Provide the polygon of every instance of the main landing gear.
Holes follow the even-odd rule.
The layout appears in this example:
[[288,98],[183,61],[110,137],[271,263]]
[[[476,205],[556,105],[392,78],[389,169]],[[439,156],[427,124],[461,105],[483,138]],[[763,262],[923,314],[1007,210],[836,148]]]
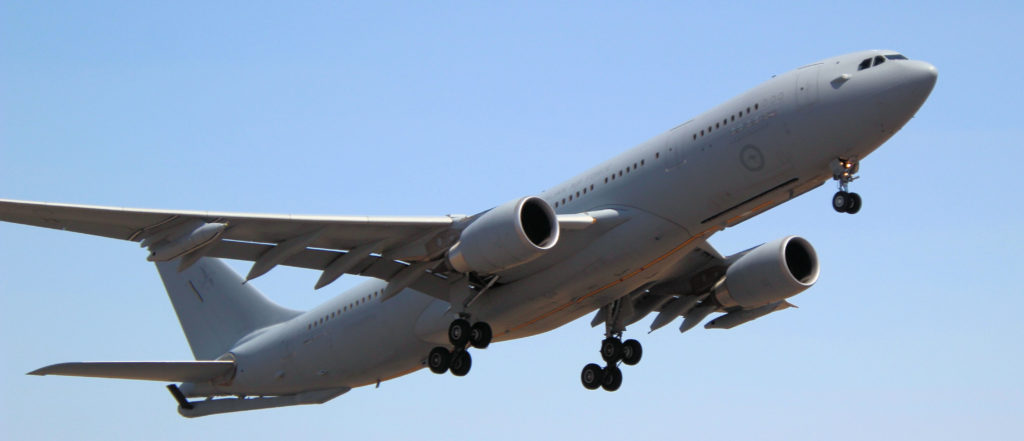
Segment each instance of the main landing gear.
[[456,376],[465,376],[471,368],[472,360],[468,351],[469,346],[481,349],[487,348],[492,339],[492,329],[486,322],[478,322],[472,325],[465,318],[458,318],[451,323],[448,330],[448,338],[453,348],[452,351],[445,347],[439,346],[432,349],[427,358],[427,365],[433,373],[442,374],[449,371]]
[[859,169],[859,163],[854,159],[847,159],[837,158],[830,164],[833,172],[833,179],[839,182],[839,191],[835,193],[832,199],[832,206],[836,212],[854,214],[860,211],[862,204],[862,200],[859,194],[850,192],[848,187],[850,183],[858,178],[856,174]]
[[581,372],[581,381],[586,389],[594,390],[600,387],[608,391],[615,391],[622,385],[623,376],[619,366],[619,362],[629,365],[636,365],[642,357],[642,345],[636,340],[630,339],[623,342],[621,338],[624,327],[619,318],[620,301],[618,300],[606,306],[606,338],[602,341],[600,349],[601,356],[605,363],[605,367],[592,363],[586,365]]
[[636,340],[631,339],[624,342],[617,335],[605,339],[601,345],[601,355],[606,364],[604,368],[594,363],[587,364],[581,373],[581,380],[585,388],[594,390],[600,387],[607,391],[615,391],[621,386],[623,378],[622,372],[618,366],[619,362],[629,365],[636,365],[642,357],[642,345]]

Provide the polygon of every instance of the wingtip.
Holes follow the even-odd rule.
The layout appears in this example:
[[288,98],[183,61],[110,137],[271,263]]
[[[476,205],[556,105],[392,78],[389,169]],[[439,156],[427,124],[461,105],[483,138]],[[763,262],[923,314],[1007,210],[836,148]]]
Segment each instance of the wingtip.
[[62,365],[67,363],[62,363],[58,364],[50,365],[42,367],[27,373],[26,375],[45,376],[50,374],[54,368]]

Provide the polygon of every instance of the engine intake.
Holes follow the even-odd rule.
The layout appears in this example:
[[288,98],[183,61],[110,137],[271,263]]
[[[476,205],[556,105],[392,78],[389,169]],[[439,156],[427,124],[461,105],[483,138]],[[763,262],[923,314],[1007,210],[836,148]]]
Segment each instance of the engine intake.
[[724,287],[716,292],[716,299],[725,307],[733,307],[754,308],[770,304],[796,295],[810,287],[817,281],[820,271],[816,252],[807,240],[796,236],[789,236],[759,246],[743,254],[727,268]]
[[481,215],[462,231],[459,241],[448,252],[448,261],[455,270],[463,273],[494,274],[526,263],[538,258],[557,243],[560,231],[556,215],[551,206],[542,199],[530,196],[505,203]]

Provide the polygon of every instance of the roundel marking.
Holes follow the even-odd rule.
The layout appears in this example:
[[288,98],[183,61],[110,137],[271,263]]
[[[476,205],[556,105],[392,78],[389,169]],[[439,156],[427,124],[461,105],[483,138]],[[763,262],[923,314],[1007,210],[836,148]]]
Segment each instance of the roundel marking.
[[740,160],[743,166],[750,171],[758,171],[762,170],[765,164],[764,157],[760,149],[753,145],[747,145],[740,150]]

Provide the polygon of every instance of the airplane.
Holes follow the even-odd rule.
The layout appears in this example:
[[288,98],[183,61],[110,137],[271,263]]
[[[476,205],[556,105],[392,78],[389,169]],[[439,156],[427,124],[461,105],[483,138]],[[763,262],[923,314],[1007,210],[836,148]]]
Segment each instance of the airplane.
[[[870,50],[828,58],[779,75],[538,195],[521,197],[472,216],[397,217],[286,215],[140,209],[0,200],[0,220],[138,242],[156,266],[196,360],[192,361],[79,362],[48,365],[29,374],[166,381],[182,416],[191,417],[294,405],[324,403],[359,386],[372,385],[426,368],[437,374],[467,375],[473,362],[469,351],[550,331],[593,312],[592,326],[605,325],[599,363],[586,363],[579,376],[585,389],[617,390],[623,382],[622,368],[639,363],[643,346],[635,339],[622,340],[627,327],[654,313],[651,332],[682,318],[681,333],[718,314],[703,327],[726,330],[792,306],[787,300],[814,285],[820,273],[817,255],[809,240],[786,236],[726,257],[708,244],[707,238],[833,180],[839,188],[830,201],[835,212],[854,214],[862,208],[862,198],[850,190],[862,159],[886,142],[912,118],[930,94],[938,77],[936,67],[889,50]],[[295,311],[272,302],[249,283],[280,264],[321,271],[313,289],[321,289],[346,274],[364,276],[367,281],[308,311]],[[253,261],[251,269],[243,278],[219,259]]]

